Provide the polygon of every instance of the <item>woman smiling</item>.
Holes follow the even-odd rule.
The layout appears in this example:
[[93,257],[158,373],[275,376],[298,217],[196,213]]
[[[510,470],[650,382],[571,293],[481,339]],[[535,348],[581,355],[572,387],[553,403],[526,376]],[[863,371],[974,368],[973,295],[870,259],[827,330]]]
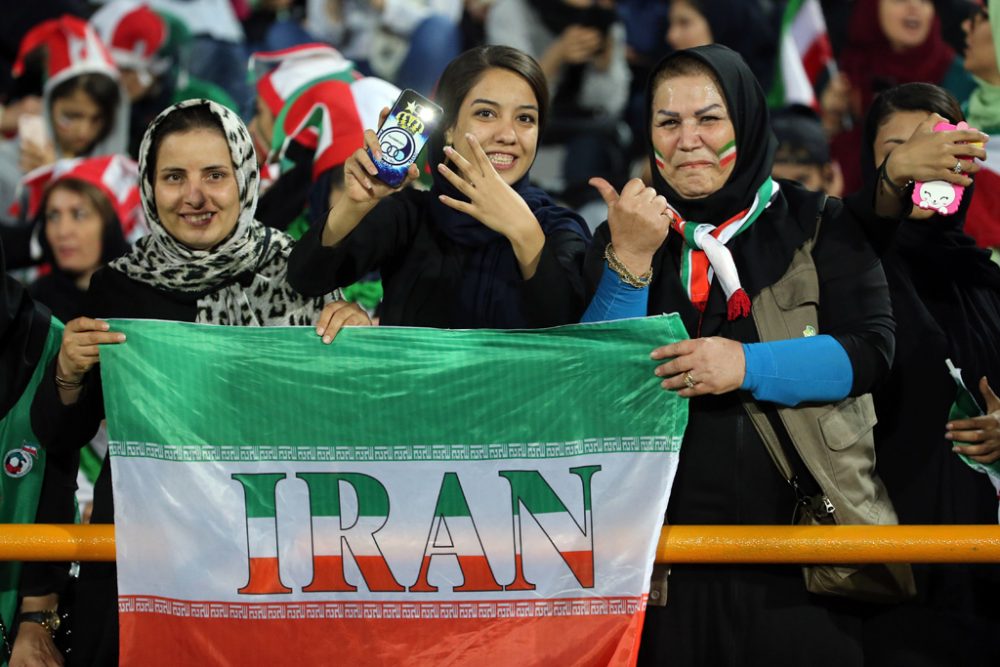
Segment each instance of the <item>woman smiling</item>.
[[[292,245],[291,238],[254,220],[259,174],[250,135],[238,117],[220,105],[204,100],[188,100],[168,108],[149,126],[141,146],[139,172],[142,204],[151,230],[128,253],[93,275],[88,294],[91,313],[104,317],[157,319],[242,326],[314,325],[323,310],[326,337],[332,337],[342,324],[369,324],[362,310],[336,301],[324,307],[324,296],[303,297],[286,283],[286,261]],[[32,423],[41,444],[56,456],[90,441],[104,415],[100,374],[95,371],[102,345],[129,344],[103,320],[81,317],[67,323],[59,353],[42,382],[32,405]],[[96,665],[117,664],[117,611],[114,563],[85,563],[81,568],[75,603],[72,656],[76,664]],[[111,468],[106,458],[95,485],[92,523],[113,523]]]
[[[328,215],[325,225],[314,227],[295,247],[289,265],[289,282],[305,294],[317,294],[350,284],[373,269],[381,269],[385,292],[381,321],[385,324],[455,328],[517,328],[549,326],[577,321],[583,309],[583,289],[579,274],[589,234],[582,218],[554,204],[545,193],[529,184],[528,176],[548,107],[548,90],[540,66],[526,54],[508,47],[494,46],[471,49],[454,60],[445,71],[438,86],[438,101],[445,113],[428,146],[435,184],[429,193],[404,187],[419,175],[413,165],[402,188],[394,190],[375,179],[376,169],[364,149],[359,150],[345,163],[346,193]],[[380,153],[374,131],[366,131],[366,144],[377,157]]]

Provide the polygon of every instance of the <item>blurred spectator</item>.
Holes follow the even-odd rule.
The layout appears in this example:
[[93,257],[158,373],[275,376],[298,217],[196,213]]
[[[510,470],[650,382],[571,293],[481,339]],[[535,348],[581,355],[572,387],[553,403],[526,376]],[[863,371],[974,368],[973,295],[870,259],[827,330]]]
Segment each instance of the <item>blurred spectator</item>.
[[631,75],[625,55],[625,27],[618,19],[612,0],[547,0],[530,4],[524,0],[498,0],[487,15],[486,30],[488,44],[512,45],[537,59],[548,80],[552,96],[552,116],[542,140],[545,145],[565,144],[565,156],[562,163],[562,197],[570,207],[579,208],[592,201],[597,207],[593,212],[581,211],[593,227],[607,217],[598,192],[588,185],[589,178],[599,176],[621,186],[628,174],[626,152],[627,127],[623,121]]
[[32,76],[31,70],[41,69],[44,80],[42,117],[29,124],[30,117],[21,116],[18,138],[0,143],[0,211],[6,212],[14,201],[16,188],[23,174],[61,158],[124,153],[128,134],[128,101],[119,81],[119,74],[95,31],[84,21],[71,15],[38,24],[24,37],[14,71],[17,76]]
[[249,52],[279,50],[317,41],[301,24],[305,17],[306,4],[304,0],[256,0],[247,17],[241,17]]
[[126,236],[145,227],[141,220],[137,165],[131,159],[121,156],[104,156],[96,158],[61,160],[47,169],[37,170],[25,184],[34,204],[28,214],[30,219],[39,218],[43,232],[40,236],[43,260],[50,265],[51,271],[31,284],[29,291],[35,300],[48,306],[57,318],[66,323],[84,313],[84,296],[92,275],[97,269],[120,256],[127,250]]
[[771,127],[779,142],[772,168],[772,177],[797,181],[812,191],[823,191],[832,196],[840,197],[844,187],[839,165],[831,159],[828,141],[820,120],[812,110],[805,106],[796,105],[774,112],[771,116]]
[[334,45],[366,72],[429,96],[445,66],[462,51],[462,35],[460,27],[463,11],[463,0],[308,0],[306,28],[317,37]]
[[[265,225],[285,230],[297,238],[308,228],[307,212],[310,189],[321,175],[342,165],[353,152],[362,147],[364,128],[378,126],[380,109],[391,106],[400,91],[396,86],[375,77],[361,77],[352,63],[332,47],[322,44],[308,44],[278,52],[254,54],[252,63],[255,70],[268,66],[278,65],[257,78],[256,113],[249,126],[262,168],[262,193],[258,207],[258,217]],[[331,205],[318,201],[324,215]]]
[[168,13],[154,10],[146,4],[135,0],[115,0],[105,5],[91,17],[90,22],[108,47],[112,57],[121,74],[122,81],[131,103],[129,153],[133,158],[137,157],[140,143],[146,127],[164,108],[180,100],[195,98],[211,99],[235,111],[240,111],[236,102],[221,86],[189,76],[186,56],[191,47],[191,35],[184,23]]
[[765,91],[769,89],[772,80],[777,48],[777,34],[758,0],[671,0],[667,41],[673,49],[678,50],[715,43],[723,44],[738,52],[746,62]]
[[669,4],[642,0],[617,0],[617,11],[626,29],[626,57],[631,73],[630,91],[625,116],[632,135],[632,157],[645,156],[641,139],[647,119],[647,113],[644,103],[646,82],[653,65],[666,55],[669,49],[665,37],[667,31]]
[[158,11],[165,12],[183,21],[192,37],[187,65],[191,76],[220,86],[236,101],[242,113],[249,116],[252,108],[253,91],[247,82],[246,69],[247,56],[244,32],[230,0],[148,0],[149,5]]
[[[960,59],[941,37],[940,23],[931,0],[856,0],[851,18],[848,44],[840,58],[841,65],[850,82],[850,100],[853,117],[861,120],[878,93],[898,84],[919,81],[940,85],[954,94],[959,99],[965,99],[971,91],[972,82],[964,70]],[[853,192],[861,186],[859,166],[861,162],[860,151],[862,140],[860,122],[846,129],[832,139],[833,154],[844,170],[846,192]]]
[[968,123],[991,136],[987,146],[987,157],[982,169],[976,176],[977,187],[967,214],[965,230],[981,247],[995,249],[1000,248],[1000,218],[997,213],[1000,209],[1000,67],[1000,47],[993,35],[1000,34],[1000,1],[991,0],[988,6],[983,4],[976,7],[973,15],[962,24],[966,34],[965,65],[968,72],[974,76],[977,86],[968,100]]
[[34,90],[19,89],[14,83],[12,71],[23,36],[35,26],[47,20],[57,18],[66,14],[78,16],[84,19],[88,14],[87,3],[83,0],[46,0],[42,2],[17,2],[17,10],[4,12],[3,20],[0,24],[0,102],[7,102],[29,94],[41,94],[40,86]]

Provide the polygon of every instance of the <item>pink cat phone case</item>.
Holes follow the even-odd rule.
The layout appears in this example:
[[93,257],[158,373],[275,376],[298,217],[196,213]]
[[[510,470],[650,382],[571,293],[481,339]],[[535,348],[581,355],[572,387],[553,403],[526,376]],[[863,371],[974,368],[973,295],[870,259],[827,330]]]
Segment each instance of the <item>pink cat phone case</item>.
[[[931,210],[940,215],[952,215],[957,212],[966,187],[941,180],[932,181],[917,181],[914,185],[912,197],[912,202],[921,209]],[[963,121],[955,125],[944,122],[937,123],[933,128],[934,132],[942,131],[970,129],[968,124]],[[963,159],[970,159],[964,156]]]

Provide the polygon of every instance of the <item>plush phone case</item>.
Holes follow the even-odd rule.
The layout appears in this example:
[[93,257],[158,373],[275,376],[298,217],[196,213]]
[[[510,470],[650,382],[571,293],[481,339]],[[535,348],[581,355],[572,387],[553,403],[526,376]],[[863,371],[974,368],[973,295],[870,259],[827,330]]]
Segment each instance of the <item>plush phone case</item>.
[[[932,181],[917,181],[914,185],[912,197],[912,202],[921,209],[930,210],[940,215],[953,215],[959,208],[966,187],[941,180]],[[945,122],[940,122],[934,126],[933,131],[965,130],[969,128],[968,124],[963,121],[955,125]]]

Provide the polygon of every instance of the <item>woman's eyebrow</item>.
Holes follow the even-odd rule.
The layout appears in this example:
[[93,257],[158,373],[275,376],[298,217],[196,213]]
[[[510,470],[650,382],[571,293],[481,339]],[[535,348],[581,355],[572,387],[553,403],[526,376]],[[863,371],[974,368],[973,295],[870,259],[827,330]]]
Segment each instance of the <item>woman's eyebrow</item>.
[[712,103],[712,104],[697,110],[694,113],[695,116],[701,115],[715,108],[722,108],[720,104],[716,103]]

